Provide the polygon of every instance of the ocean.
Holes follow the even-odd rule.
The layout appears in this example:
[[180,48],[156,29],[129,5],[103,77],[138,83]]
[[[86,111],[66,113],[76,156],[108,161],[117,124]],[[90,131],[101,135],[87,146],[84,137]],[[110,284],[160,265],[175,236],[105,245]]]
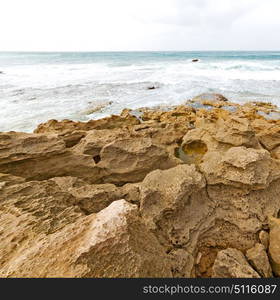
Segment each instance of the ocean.
[[[32,132],[37,125],[50,119],[68,119],[85,121],[119,113],[125,108],[135,109],[142,107],[150,107],[162,105],[178,105],[193,97],[205,92],[220,93],[232,101],[242,103],[249,101],[262,101],[280,104],[280,52],[212,52],[72,52],[33,53],[21,52],[0,52],[0,131],[19,131]],[[192,59],[199,59],[199,62],[192,62]]]

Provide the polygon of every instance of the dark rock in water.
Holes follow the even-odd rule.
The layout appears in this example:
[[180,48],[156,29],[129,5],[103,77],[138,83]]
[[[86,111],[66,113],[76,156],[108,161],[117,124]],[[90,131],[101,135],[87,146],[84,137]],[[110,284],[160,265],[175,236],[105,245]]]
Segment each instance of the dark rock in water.
[[192,99],[193,101],[198,102],[204,101],[211,102],[215,102],[219,101],[226,102],[229,100],[227,98],[220,94],[210,93],[204,93]]
[[153,90],[157,88],[158,87],[152,86],[150,86],[146,89],[151,90]]
[[0,71],[0,74],[4,74],[4,72],[2,71]]
[[192,59],[192,62],[199,62],[199,59]]

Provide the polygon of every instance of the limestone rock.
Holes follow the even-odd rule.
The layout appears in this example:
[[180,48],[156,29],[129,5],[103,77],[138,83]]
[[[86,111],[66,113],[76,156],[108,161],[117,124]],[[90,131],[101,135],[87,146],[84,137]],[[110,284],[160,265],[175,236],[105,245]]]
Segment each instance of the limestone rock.
[[269,246],[269,236],[268,232],[267,232],[263,230],[261,232],[260,230],[259,237],[261,243],[265,248],[267,250]]
[[213,267],[213,278],[257,278],[261,277],[258,274],[248,263],[241,251],[235,249],[229,248],[228,249],[220,251],[218,254]]
[[279,176],[279,165],[271,159],[269,152],[265,150],[259,150],[242,147],[231,147],[229,150],[222,154],[219,152],[215,151],[207,153],[204,157],[204,161],[201,165],[201,169],[206,176],[208,183],[213,184],[221,183],[225,184],[238,186],[243,185],[247,185],[251,186],[255,189],[266,187],[272,180],[271,176],[274,176],[274,172],[272,175],[272,170],[276,171],[275,176]]
[[[270,118],[277,111],[277,107],[264,103],[235,104],[213,95],[194,102],[190,101],[181,106],[163,106],[133,110],[125,109],[120,115],[87,122],[61,121],[52,120],[39,126],[33,134],[10,132],[0,134],[0,276],[5,277],[196,277],[255,277],[271,275],[266,254],[267,246],[274,276],[280,276],[278,218],[268,220],[268,216],[279,216],[280,172],[279,132],[280,120]],[[255,272],[242,253],[246,253]],[[267,233],[270,222],[269,244]]]
[[269,254],[271,259],[271,263],[272,269],[274,273],[276,276],[280,276],[280,219],[272,218],[272,216],[269,220],[270,233],[269,234]]
[[194,265],[194,257],[185,250],[181,249],[175,249],[169,253],[170,258],[171,256],[172,269],[172,273],[173,277],[184,278],[182,277],[188,278],[192,277],[192,272]]
[[198,192],[205,187],[205,181],[201,174],[197,172],[194,165],[189,166],[187,165],[180,165],[165,171],[157,170],[152,172],[146,176],[140,187],[140,211],[143,218],[150,228],[154,228],[159,221],[166,216],[167,217],[175,211],[181,209],[186,205],[188,205],[189,198],[193,193]]
[[91,156],[85,155],[77,155],[66,148],[65,142],[55,135],[30,134],[24,133],[15,133],[4,133],[0,134],[0,172],[22,177],[31,180],[42,180],[59,176],[74,176],[88,179],[88,180],[93,182],[98,180],[100,176],[100,170],[94,166],[95,164]]
[[137,182],[143,180],[148,173],[155,169],[167,169],[176,166],[179,162],[167,152],[164,148],[154,144],[150,138],[142,138],[141,140],[133,139],[119,139],[103,147],[100,153],[100,161],[98,166],[109,174],[103,178],[103,182],[120,183]]
[[34,133],[62,133],[71,132],[79,130],[83,131],[87,131],[95,129],[108,129],[121,128],[127,126],[139,124],[139,120],[134,116],[128,115],[125,117],[113,115],[99,120],[91,120],[87,122],[76,122],[69,120],[58,121],[56,120],[49,120],[48,122],[40,124],[34,131]]
[[28,246],[18,253],[15,259],[7,261],[1,268],[0,275],[6,277],[119,277],[154,277],[171,276],[171,269],[170,264],[162,248],[152,234],[147,231],[137,215],[137,207],[122,200],[121,200],[115,202],[97,214],[79,218],[74,222],[66,226],[61,230],[53,234],[49,235],[35,236],[33,240]]
[[267,278],[272,277],[272,272],[268,257],[264,246],[263,245],[258,243],[252,248],[246,251],[246,256],[249,262],[260,275]]

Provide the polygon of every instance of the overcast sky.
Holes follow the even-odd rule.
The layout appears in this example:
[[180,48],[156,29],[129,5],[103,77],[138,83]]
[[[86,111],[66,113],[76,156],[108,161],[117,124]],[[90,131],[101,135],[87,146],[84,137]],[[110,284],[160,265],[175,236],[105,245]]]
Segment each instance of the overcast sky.
[[0,0],[0,51],[12,50],[17,51],[104,51],[133,50],[280,50],[280,0],[136,0]]

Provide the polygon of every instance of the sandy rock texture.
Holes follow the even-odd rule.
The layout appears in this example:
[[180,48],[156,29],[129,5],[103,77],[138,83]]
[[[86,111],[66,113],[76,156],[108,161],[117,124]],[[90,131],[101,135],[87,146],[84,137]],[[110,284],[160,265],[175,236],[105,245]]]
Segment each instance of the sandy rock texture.
[[275,117],[279,114],[278,108],[267,103],[247,103],[243,105],[232,103],[222,95],[203,94],[177,107],[142,108],[137,111],[126,109],[120,115],[87,122],[61,121],[51,120],[38,126],[34,133],[0,132],[0,277],[223,277],[280,277],[280,120]]

